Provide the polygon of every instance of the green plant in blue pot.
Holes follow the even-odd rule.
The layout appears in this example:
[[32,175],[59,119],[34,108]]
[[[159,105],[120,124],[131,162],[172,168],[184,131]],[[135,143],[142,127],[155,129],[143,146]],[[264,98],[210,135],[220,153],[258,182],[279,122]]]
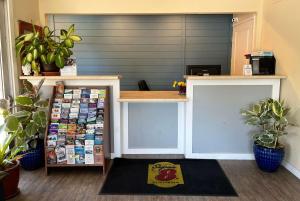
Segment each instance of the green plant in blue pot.
[[289,108],[285,106],[284,102],[269,98],[252,105],[249,109],[241,111],[242,117],[244,115],[245,123],[249,125],[255,126],[259,129],[253,133],[254,144],[253,147],[255,158],[258,166],[261,170],[269,172],[273,172],[277,170],[281,164],[284,157],[284,145],[279,141],[280,137],[288,134],[286,128],[290,125],[286,117],[289,112]]
[[[40,98],[40,94],[39,92],[44,80],[41,80],[37,86],[33,86],[29,81],[25,80],[23,82],[23,93],[15,98],[14,103],[11,103],[7,110],[8,115],[15,117],[23,128],[22,135],[25,141],[25,148],[22,152],[23,157],[20,159],[20,163],[23,168],[27,170],[33,170],[38,168],[43,165],[44,155],[44,148],[43,137],[47,123],[47,118],[48,100],[44,100]],[[6,102],[3,98],[2,102]],[[18,138],[15,139],[18,140]]]

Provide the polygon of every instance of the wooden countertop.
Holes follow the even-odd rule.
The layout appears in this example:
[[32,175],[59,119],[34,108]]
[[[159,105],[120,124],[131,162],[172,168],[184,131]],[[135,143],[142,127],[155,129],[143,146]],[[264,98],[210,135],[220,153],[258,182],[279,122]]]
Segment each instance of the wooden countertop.
[[93,76],[20,76],[19,79],[24,80],[22,79],[33,80],[40,80],[45,78],[47,80],[117,80],[121,78],[121,76],[119,75],[99,75],[95,76],[91,75]]
[[185,95],[180,95],[179,96],[178,91],[121,91],[120,93],[120,97],[119,101],[122,102],[185,102],[188,100],[187,99]]
[[281,75],[256,75],[252,76],[234,75],[222,75],[220,76],[183,76],[188,80],[231,80],[240,79],[238,80],[247,79],[285,79],[288,77]]

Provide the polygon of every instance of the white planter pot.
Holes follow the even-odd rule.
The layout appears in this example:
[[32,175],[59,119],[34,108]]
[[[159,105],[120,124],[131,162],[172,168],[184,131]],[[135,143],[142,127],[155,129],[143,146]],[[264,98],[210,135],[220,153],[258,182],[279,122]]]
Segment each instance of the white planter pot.
[[77,76],[77,65],[75,64],[76,65],[68,66],[64,66],[64,68],[62,69],[60,69],[60,75],[63,76]]

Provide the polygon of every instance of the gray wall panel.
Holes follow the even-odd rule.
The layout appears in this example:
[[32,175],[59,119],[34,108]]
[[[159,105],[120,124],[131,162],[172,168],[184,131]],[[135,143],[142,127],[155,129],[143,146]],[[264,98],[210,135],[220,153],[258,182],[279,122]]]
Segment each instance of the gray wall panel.
[[49,15],[49,26],[56,29],[56,34],[59,34],[59,29],[67,27],[75,23],[76,33],[82,36],[83,40],[81,43],[75,45],[74,53],[78,60],[78,74],[83,75],[108,74],[122,74],[121,87],[122,90],[137,90],[137,81],[145,79],[152,90],[172,90],[172,84],[173,80],[182,80],[185,72],[185,66],[193,64],[221,64],[223,73],[229,73],[230,60],[231,32],[231,21],[232,15],[135,15],[109,15],[105,16],[95,15]]
[[247,108],[251,104],[255,102],[271,96],[272,86],[194,86],[193,103],[193,153],[233,153],[244,154],[252,153],[252,139],[250,133],[251,127],[245,125],[239,111],[243,108]]
[[[160,15],[152,15],[150,19],[148,15],[139,15],[138,18],[134,15],[56,15],[56,22],[67,22],[71,23],[76,22],[99,23],[108,23],[127,22],[131,22],[136,21],[141,23],[154,22],[162,22],[162,20]],[[182,22],[182,16],[180,15],[164,15],[164,22]]]
[[128,126],[129,134],[129,148],[177,148],[178,122],[178,108],[177,103],[129,103],[128,110],[129,115],[128,120],[129,128]]
[[230,74],[231,59],[232,31],[232,22],[231,24],[232,15],[213,15],[213,17],[210,15],[186,15],[186,42],[185,61],[186,65],[195,65],[199,64],[212,65],[221,65],[222,74]]

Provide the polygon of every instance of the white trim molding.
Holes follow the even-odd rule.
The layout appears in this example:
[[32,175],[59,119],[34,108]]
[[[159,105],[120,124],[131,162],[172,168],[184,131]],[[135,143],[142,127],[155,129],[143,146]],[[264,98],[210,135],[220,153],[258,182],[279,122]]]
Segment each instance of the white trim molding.
[[188,158],[195,159],[208,159],[225,160],[253,160],[255,159],[254,154],[246,154],[228,153],[194,153],[189,156],[190,155],[185,156]]
[[290,172],[294,175],[300,180],[300,170],[299,170],[291,164],[285,160],[282,162],[282,166],[284,167]]

